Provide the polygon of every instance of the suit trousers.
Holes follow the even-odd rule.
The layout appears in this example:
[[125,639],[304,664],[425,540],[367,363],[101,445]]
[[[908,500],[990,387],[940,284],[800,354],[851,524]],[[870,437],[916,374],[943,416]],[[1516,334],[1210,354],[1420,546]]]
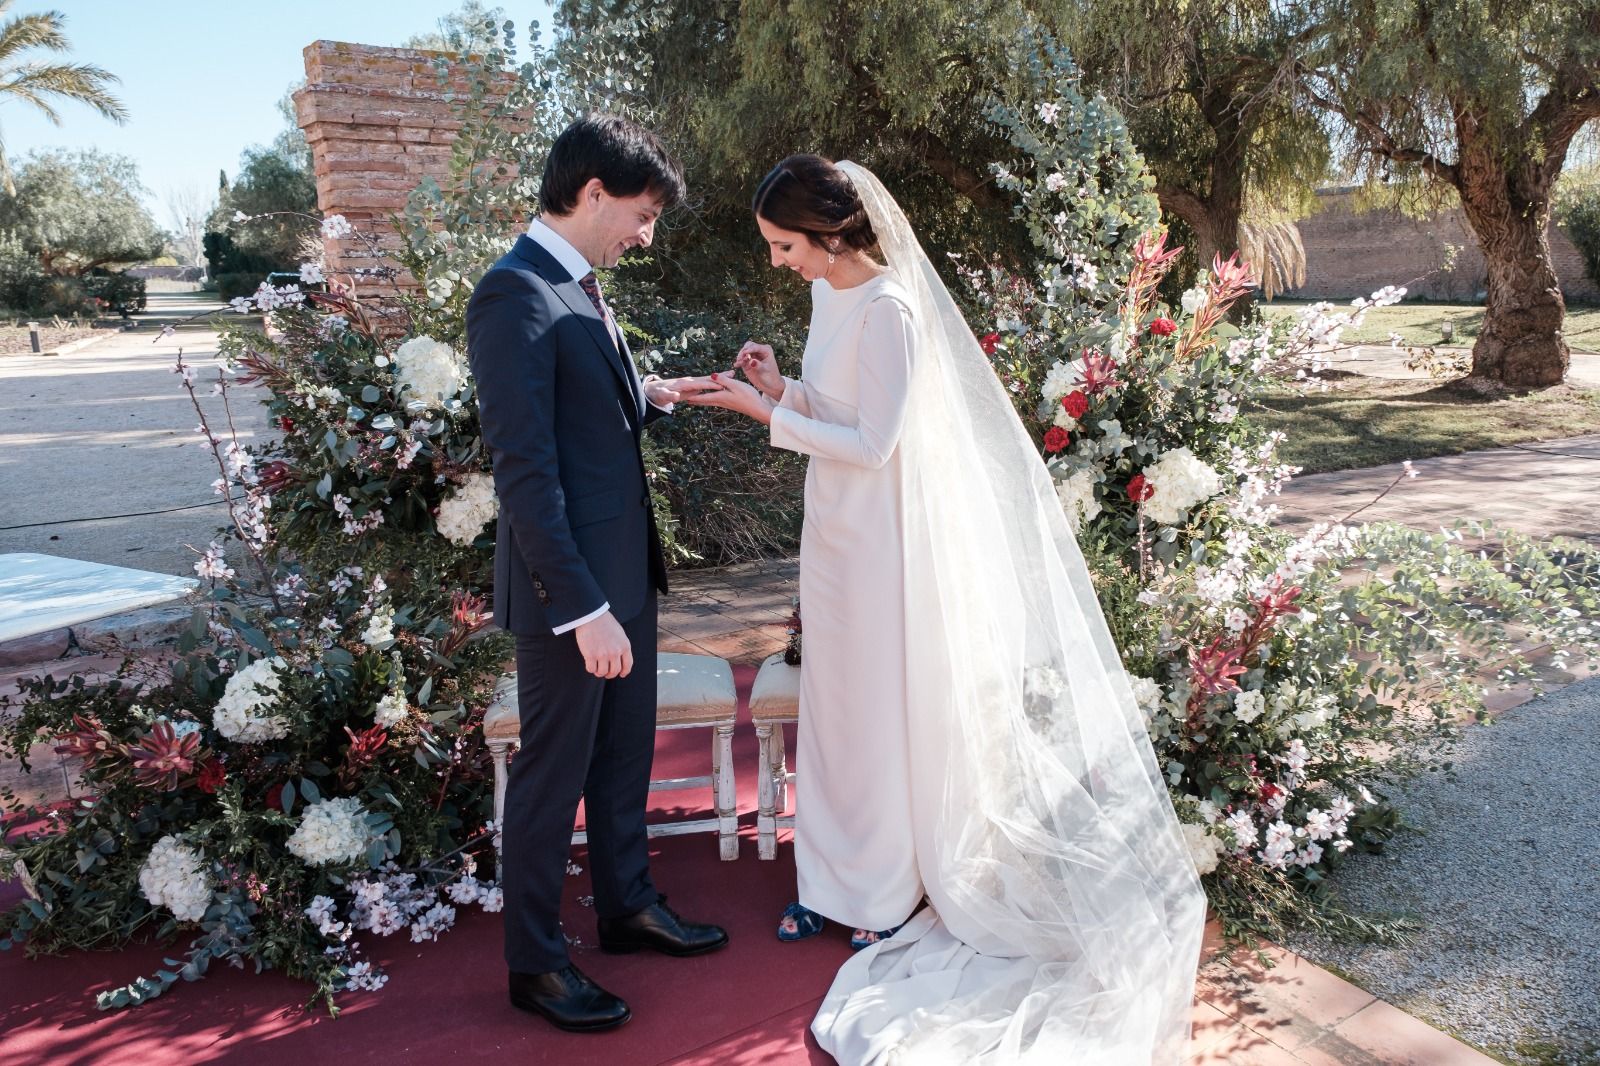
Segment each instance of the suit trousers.
[[559,916],[578,801],[584,799],[591,883],[598,918],[623,918],[655,903],[660,896],[650,878],[646,809],[655,742],[657,601],[652,591],[639,614],[622,625],[633,649],[634,665],[628,677],[606,680],[586,673],[574,630],[558,636],[517,636],[516,647],[521,747],[511,762],[502,829],[505,953],[510,971],[533,974],[562,969],[569,961]]

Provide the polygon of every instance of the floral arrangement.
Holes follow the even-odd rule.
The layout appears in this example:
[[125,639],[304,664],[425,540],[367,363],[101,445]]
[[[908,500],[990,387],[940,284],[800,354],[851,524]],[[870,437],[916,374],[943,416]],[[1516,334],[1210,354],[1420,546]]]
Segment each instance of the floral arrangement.
[[[1024,158],[994,169],[999,183],[1014,192],[1040,258],[1031,275],[956,261],[976,314],[992,325],[979,339],[1036,438],[1092,569],[1103,606],[1130,671],[1195,862],[1228,935],[1278,934],[1295,921],[1370,935],[1385,928],[1337,907],[1325,891],[1325,871],[1351,848],[1381,848],[1400,815],[1383,797],[1383,782],[1443,760],[1456,724],[1483,711],[1482,663],[1499,668],[1489,683],[1510,684],[1531,675],[1522,646],[1547,642],[1560,660],[1597,658],[1596,619],[1600,617],[1600,553],[1580,543],[1549,544],[1475,524],[1433,535],[1389,524],[1354,524],[1361,509],[1295,534],[1278,527],[1274,498],[1296,471],[1277,458],[1282,436],[1258,428],[1249,413],[1268,389],[1316,388],[1328,354],[1369,309],[1398,301],[1404,290],[1385,289],[1343,311],[1318,303],[1293,323],[1229,320],[1256,278],[1237,258],[1215,260],[1172,307],[1157,296],[1181,249],[1169,248],[1144,196],[1142,164],[1113,111],[1081,93],[1072,60],[1045,36],[1024,42],[1016,66],[1027,75],[1013,98],[996,98],[989,113]],[[1088,168],[1077,146],[1087,138],[1096,145]],[[1408,463],[1385,493],[1416,474]]]
[[[230,427],[216,433],[196,401],[200,435],[215,457],[232,526],[223,538],[198,551],[195,569],[211,588],[169,663],[128,663],[113,682],[32,678],[0,732],[0,751],[19,760],[43,737],[80,759],[91,798],[54,810],[13,846],[29,876],[30,898],[0,919],[0,948],[22,943],[32,952],[118,944],[149,928],[162,937],[197,931],[184,957],[99,997],[103,1008],[145,1003],[179,980],[196,980],[214,960],[277,967],[311,982],[331,1011],[339,990],[379,988],[385,979],[362,954],[357,937],[409,931],[413,940],[431,940],[450,927],[460,905],[501,906],[498,886],[476,878],[477,863],[493,851],[492,787],[479,725],[510,651],[506,637],[487,631],[481,585],[490,571],[495,497],[478,438],[470,375],[458,351],[424,331],[432,324],[399,289],[391,300],[364,303],[329,281],[330,268],[310,261],[300,269],[307,285],[264,286],[237,307],[270,315],[271,332],[226,327],[217,381]],[[230,390],[239,382],[260,384],[282,437],[257,449],[242,447],[232,432]],[[175,371],[193,401],[199,375],[180,355]],[[323,221],[324,234],[351,237],[351,227],[336,216]]]

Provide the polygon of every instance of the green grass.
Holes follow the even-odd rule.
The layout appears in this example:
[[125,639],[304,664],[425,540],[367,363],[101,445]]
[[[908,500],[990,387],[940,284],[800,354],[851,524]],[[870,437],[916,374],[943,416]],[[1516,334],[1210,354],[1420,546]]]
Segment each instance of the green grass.
[[1600,391],[1564,385],[1491,399],[1461,382],[1414,381],[1372,378],[1331,372],[1324,373],[1330,391],[1305,394],[1285,392],[1267,397],[1253,417],[1262,426],[1287,433],[1282,458],[1312,473],[1349,469],[1600,432]]
[[[1446,315],[1454,322],[1454,345],[1471,346],[1481,328],[1485,310],[1477,304],[1407,303],[1370,310],[1360,328],[1346,331],[1341,338],[1342,343],[1387,344],[1390,332],[1398,332],[1407,346],[1441,345],[1440,326]],[[1575,351],[1600,353],[1600,306],[1568,306],[1564,331],[1569,346]],[[1280,300],[1257,305],[1270,318],[1297,316],[1312,301]],[[1348,311],[1348,301],[1333,301],[1338,308]]]

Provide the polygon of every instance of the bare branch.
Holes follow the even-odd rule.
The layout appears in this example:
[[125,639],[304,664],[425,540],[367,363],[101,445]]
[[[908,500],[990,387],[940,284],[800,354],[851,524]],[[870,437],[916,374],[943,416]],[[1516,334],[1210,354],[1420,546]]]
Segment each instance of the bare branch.
[[1313,88],[1302,79],[1302,92],[1317,105],[1342,117],[1354,127],[1369,144],[1369,150],[1396,163],[1416,164],[1433,179],[1452,186],[1458,185],[1459,173],[1456,165],[1445,162],[1425,149],[1402,147],[1378,120],[1358,109],[1350,108]]

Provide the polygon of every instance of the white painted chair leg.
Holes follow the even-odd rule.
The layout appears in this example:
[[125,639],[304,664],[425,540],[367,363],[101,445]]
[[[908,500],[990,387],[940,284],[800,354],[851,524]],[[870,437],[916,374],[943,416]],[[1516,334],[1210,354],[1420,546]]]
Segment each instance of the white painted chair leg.
[[758,781],[758,857],[763,860],[775,860],[776,848],[776,819],[774,779],[771,769],[773,734],[773,724],[763,723],[755,726],[758,742],[758,766],[760,771]]
[[[494,766],[494,821],[503,834],[503,824],[505,797],[508,779],[508,759],[511,742],[507,740],[492,740],[487,743]],[[496,880],[501,881],[503,872],[499,848],[496,848]]]
[[774,776],[775,788],[775,812],[781,816],[788,810],[788,776],[786,754],[786,743],[783,724],[773,726],[773,751],[774,761],[769,770]]
[[737,861],[739,850],[737,834],[736,793],[732,751],[733,723],[715,726],[713,738],[713,771],[715,807],[718,820],[719,851],[722,861]]

